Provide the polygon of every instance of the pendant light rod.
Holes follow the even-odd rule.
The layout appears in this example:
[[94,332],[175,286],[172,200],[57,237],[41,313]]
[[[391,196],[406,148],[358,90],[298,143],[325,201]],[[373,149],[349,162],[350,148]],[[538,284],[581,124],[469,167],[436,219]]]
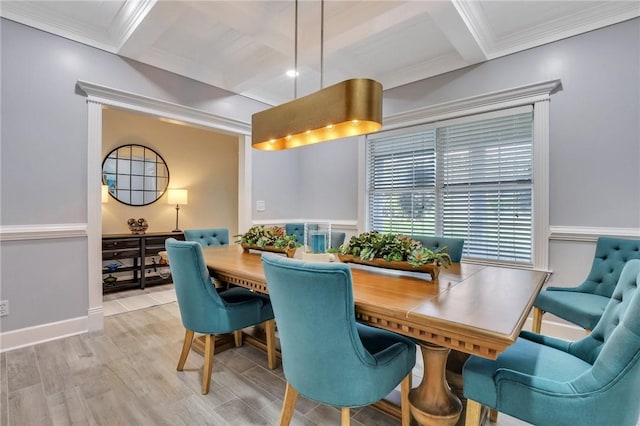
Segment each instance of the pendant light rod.
[[294,44],[294,99],[297,99],[297,94],[298,72],[298,0],[295,0],[295,20],[294,18],[295,23]]
[[324,37],[324,0],[321,0],[321,14],[320,45],[320,89],[324,89],[323,82],[323,73],[324,57],[323,53]]

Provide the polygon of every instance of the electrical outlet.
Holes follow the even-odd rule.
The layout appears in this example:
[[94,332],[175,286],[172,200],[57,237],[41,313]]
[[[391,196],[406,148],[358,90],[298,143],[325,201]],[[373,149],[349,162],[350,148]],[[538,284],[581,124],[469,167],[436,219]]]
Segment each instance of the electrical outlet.
[[7,316],[9,313],[9,301],[7,300],[3,300],[5,301],[0,301],[0,317],[3,316]]
[[256,201],[256,211],[257,211],[261,212],[266,210],[266,204],[264,200],[260,200]]

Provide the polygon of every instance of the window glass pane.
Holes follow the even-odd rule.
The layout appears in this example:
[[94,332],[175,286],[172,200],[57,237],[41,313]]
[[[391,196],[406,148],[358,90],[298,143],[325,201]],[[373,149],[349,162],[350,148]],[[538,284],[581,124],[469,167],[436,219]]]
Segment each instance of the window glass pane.
[[432,125],[379,133],[369,138],[367,144],[367,171],[369,226],[372,230],[418,235],[423,234],[465,238],[464,256],[472,258],[531,264],[532,260],[533,113],[530,107],[486,114],[476,117],[466,117]]

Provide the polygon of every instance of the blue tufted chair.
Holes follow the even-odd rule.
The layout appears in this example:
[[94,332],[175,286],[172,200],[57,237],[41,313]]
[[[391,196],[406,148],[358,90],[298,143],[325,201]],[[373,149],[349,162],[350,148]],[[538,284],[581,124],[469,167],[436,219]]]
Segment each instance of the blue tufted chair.
[[182,322],[186,330],[182,351],[177,367],[177,371],[182,371],[191,347],[195,332],[205,334],[204,369],[202,383],[202,393],[207,394],[209,390],[212,370],[215,345],[215,335],[234,332],[236,347],[242,344],[241,329],[265,322],[267,342],[268,364],[269,368],[274,369],[276,364],[275,351],[275,327],[273,311],[268,297],[237,287],[218,293],[211,283],[200,244],[194,241],[179,241],[170,237],[165,243]]
[[195,241],[199,243],[204,247],[227,245],[229,244],[229,231],[225,228],[214,228],[210,229],[192,229],[184,231],[185,241]]
[[461,261],[464,244],[464,239],[462,238],[441,237],[431,236],[424,236],[412,235],[411,238],[422,243],[423,247],[436,251],[442,247],[446,247],[446,251],[451,258],[452,262],[459,262]]
[[[304,244],[304,223],[286,223],[285,226],[285,231],[287,235],[292,235],[292,234],[296,235],[296,241],[300,244]],[[313,229],[317,229],[317,225],[311,225]]]
[[570,342],[523,331],[515,344],[509,347],[495,360],[471,356],[463,366],[464,394],[467,399],[467,425],[479,425],[481,404],[539,426],[607,425],[626,426],[635,426],[639,420],[640,408],[640,306],[640,260],[630,260],[621,273],[619,281],[602,317],[591,334],[576,342]]
[[577,287],[550,287],[540,292],[534,304],[534,314],[532,330],[540,334],[543,313],[548,312],[584,328],[588,332],[594,328],[601,316],[615,288],[625,263],[631,259],[640,259],[640,240],[635,240],[607,237],[600,237],[597,241],[594,258],[590,273],[584,282]]
[[263,253],[262,260],[268,288],[277,320],[283,360],[284,373],[287,383],[279,425],[288,425],[293,414],[298,393],[317,402],[342,408],[342,425],[349,424],[349,408],[368,405],[381,399],[401,383],[402,411],[402,425],[408,426],[410,422],[408,395],[411,385],[411,371],[415,364],[416,351],[414,341],[391,332],[356,323],[355,318],[351,272],[348,265],[339,263],[308,263],[295,259],[290,259],[270,253]]

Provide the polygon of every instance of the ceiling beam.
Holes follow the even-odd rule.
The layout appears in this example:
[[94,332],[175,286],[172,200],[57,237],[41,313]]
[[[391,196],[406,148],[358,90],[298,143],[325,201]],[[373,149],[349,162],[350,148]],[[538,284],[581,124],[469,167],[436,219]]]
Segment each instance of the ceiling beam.
[[470,16],[464,13],[459,4],[460,0],[443,1],[429,2],[433,7],[429,8],[428,12],[433,19],[433,21],[443,33],[468,65],[486,61],[488,58],[487,54],[481,43],[481,35],[477,33],[479,26],[477,23],[470,21]]

